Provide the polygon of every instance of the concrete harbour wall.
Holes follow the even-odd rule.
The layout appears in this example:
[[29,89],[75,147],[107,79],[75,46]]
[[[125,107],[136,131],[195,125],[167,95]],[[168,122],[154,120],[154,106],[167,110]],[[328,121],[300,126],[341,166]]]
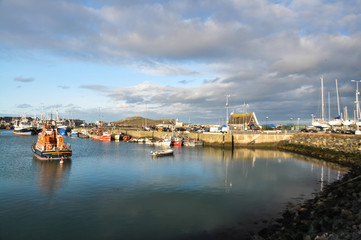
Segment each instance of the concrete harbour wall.
[[[277,134],[256,134],[223,134],[201,133],[182,133],[181,136],[197,139],[203,141],[205,145],[220,146],[230,147],[235,146],[246,146],[269,145],[275,145],[281,141],[289,140],[293,134],[287,134],[283,133]],[[146,131],[121,131],[122,133],[127,134],[135,138],[145,137],[152,138],[161,138],[165,136],[170,136],[173,134],[170,132]]]

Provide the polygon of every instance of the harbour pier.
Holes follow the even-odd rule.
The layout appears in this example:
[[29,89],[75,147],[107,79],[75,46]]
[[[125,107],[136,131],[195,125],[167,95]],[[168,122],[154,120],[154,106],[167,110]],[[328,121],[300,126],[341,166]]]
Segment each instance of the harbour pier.
[[118,134],[123,134],[131,136],[133,138],[147,138],[160,139],[164,137],[170,136],[177,135],[188,138],[196,139],[204,142],[204,145],[208,146],[225,147],[239,147],[272,146],[276,146],[279,142],[284,141],[288,141],[293,134],[291,133],[274,133],[270,134],[262,133],[255,133],[233,134],[209,133],[183,133],[155,131],[126,130],[118,129],[110,129],[106,131],[113,133],[111,135]]

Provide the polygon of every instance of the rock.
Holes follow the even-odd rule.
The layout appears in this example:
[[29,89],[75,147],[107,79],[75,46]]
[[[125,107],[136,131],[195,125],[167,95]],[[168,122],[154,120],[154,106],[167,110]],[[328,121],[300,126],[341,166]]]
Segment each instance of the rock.
[[345,218],[349,218],[348,219],[351,217],[354,217],[351,215],[353,215],[351,211],[350,210],[342,209],[341,212],[341,216]]
[[300,207],[299,212],[306,212],[307,210],[307,208],[303,208],[305,207],[301,208]]
[[304,239],[305,240],[311,240],[311,239],[310,235],[306,235]]

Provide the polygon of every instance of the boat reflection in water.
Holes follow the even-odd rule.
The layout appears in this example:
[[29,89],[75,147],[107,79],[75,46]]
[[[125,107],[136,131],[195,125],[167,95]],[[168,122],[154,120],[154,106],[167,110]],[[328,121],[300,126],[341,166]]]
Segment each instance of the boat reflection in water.
[[71,159],[65,159],[62,164],[58,161],[44,161],[38,160],[34,155],[33,160],[33,164],[37,169],[37,183],[42,194],[44,194],[52,196],[61,186],[64,181],[64,179],[68,177],[70,172],[71,164]]

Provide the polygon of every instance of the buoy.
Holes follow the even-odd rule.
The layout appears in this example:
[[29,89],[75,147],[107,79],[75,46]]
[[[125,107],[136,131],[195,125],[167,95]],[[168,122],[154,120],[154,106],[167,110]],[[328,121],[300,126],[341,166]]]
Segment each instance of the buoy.
[[65,162],[62,160],[61,159],[60,164],[63,164]]

